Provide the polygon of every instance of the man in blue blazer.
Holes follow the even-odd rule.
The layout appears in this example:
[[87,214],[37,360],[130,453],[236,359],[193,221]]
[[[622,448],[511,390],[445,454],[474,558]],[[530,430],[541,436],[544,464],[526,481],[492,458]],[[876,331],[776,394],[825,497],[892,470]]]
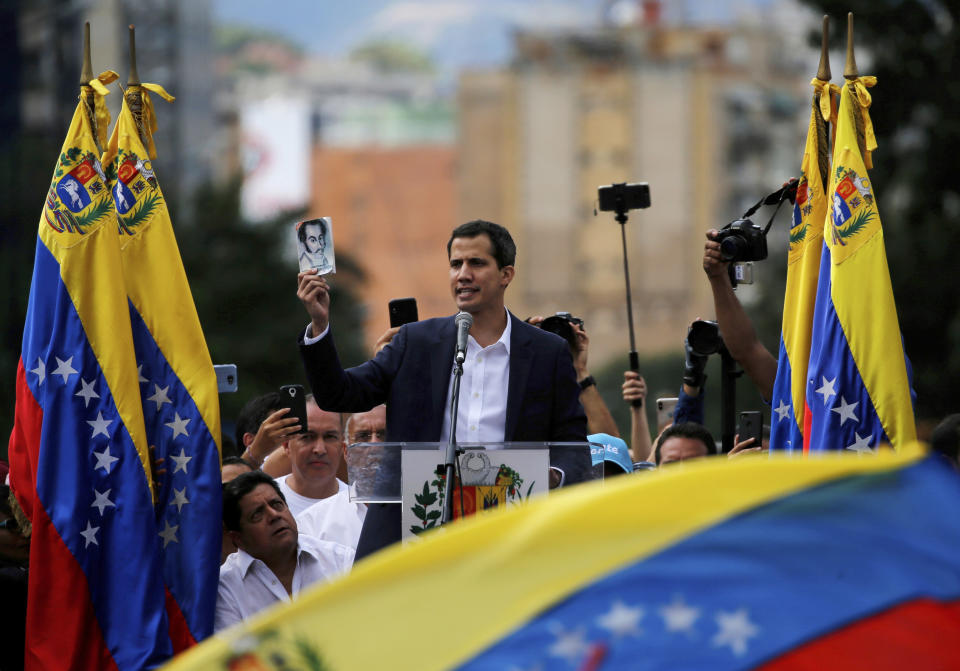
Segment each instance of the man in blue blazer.
[[[569,349],[562,338],[524,323],[506,311],[503,295],[513,276],[516,249],[508,230],[495,224],[478,220],[456,227],[448,242],[450,290],[458,308],[473,315],[461,387],[457,429],[457,442],[546,441],[586,441],[586,423]],[[372,360],[345,371],[339,361],[329,321],[329,297],[327,281],[313,270],[299,274],[298,294],[312,321],[300,338],[301,353],[309,381],[318,405],[328,411],[361,412],[385,402],[387,406],[387,442],[446,441],[449,435],[453,369],[456,343],[454,316],[405,325]],[[400,539],[400,505],[373,504],[368,511],[357,552],[357,559]],[[589,451],[554,450],[550,462],[558,468],[567,484],[587,479],[590,468]]]

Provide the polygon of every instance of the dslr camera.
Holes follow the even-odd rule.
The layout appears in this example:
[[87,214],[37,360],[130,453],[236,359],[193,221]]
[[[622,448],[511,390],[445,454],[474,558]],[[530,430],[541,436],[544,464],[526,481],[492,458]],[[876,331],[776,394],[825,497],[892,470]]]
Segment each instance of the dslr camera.
[[737,262],[759,261],[767,258],[768,252],[765,230],[758,226],[748,219],[739,219],[730,223],[720,230],[716,238],[720,245],[720,254],[725,261],[739,263]]
[[583,319],[573,316],[568,312],[558,312],[551,316],[546,318],[539,324],[539,328],[560,336],[565,339],[572,352],[576,350],[578,345],[576,336],[572,327],[573,323],[583,328],[584,324]]

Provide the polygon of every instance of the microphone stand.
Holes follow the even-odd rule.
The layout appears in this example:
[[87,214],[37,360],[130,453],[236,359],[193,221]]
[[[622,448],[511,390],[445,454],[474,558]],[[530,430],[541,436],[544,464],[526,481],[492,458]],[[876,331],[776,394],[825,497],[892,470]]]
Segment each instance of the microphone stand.
[[450,430],[445,455],[443,467],[445,475],[444,494],[442,516],[440,522],[441,526],[453,521],[453,485],[456,460],[459,452],[457,445],[456,436],[461,378],[463,373],[463,363],[457,359],[455,363],[451,405]]

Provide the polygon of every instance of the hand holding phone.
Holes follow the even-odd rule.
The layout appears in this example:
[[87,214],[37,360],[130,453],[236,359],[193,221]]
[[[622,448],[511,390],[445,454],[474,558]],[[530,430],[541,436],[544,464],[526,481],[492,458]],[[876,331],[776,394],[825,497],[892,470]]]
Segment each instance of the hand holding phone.
[[752,438],[756,439],[748,447],[760,447],[762,443],[762,413],[759,411],[746,411],[740,413],[738,429],[738,442],[743,443]]

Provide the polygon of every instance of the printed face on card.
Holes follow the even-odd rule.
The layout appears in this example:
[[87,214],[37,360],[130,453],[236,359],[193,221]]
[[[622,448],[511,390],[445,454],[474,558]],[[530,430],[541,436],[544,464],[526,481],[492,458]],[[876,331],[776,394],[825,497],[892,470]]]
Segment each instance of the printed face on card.
[[335,262],[332,223],[330,217],[323,217],[299,222],[295,226],[300,271],[316,268],[320,274],[335,273]]

